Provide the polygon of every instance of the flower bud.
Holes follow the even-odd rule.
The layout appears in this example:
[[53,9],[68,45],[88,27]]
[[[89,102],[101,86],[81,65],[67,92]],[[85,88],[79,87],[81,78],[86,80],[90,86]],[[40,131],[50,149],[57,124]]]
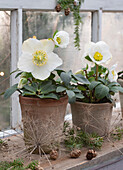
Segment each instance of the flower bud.
[[25,84],[29,81],[25,78],[21,78],[19,82],[18,87],[20,89],[22,89],[24,85],[27,85]]

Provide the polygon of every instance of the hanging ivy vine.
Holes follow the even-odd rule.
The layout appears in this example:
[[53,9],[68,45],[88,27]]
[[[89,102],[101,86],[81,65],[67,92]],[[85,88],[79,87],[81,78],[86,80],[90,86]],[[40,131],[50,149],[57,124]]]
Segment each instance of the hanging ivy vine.
[[82,19],[80,15],[80,10],[82,2],[84,2],[84,0],[57,0],[57,4],[58,3],[55,9],[56,9],[57,12],[59,12],[63,9],[66,16],[69,15],[70,12],[73,12],[74,22],[75,27],[74,32],[75,36],[74,41],[75,46],[79,51],[80,49],[80,39],[79,34],[80,24],[82,23]]

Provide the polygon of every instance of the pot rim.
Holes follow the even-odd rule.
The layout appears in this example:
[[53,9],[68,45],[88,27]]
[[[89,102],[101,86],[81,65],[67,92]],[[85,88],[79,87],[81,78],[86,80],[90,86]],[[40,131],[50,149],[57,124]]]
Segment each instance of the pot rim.
[[113,107],[113,103],[108,103],[110,102],[104,103],[88,103],[76,101],[76,102],[72,104],[76,104],[77,102],[77,104],[90,105],[95,105],[93,106],[99,105],[97,106],[102,105],[112,105]]
[[19,95],[19,100],[20,104],[29,105],[35,105],[35,104],[39,106],[43,105],[41,106],[48,106],[46,107],[51,106],[53,106],[62,105],[63,103],[66,104],[68,103],[68,96],[66,95],[63,97],[62,97],[59,99],[58,100],[54,99],[47,98],[43,99],[30,97],[25,97],[21,95]]
[[19,98],[26,98],[27,100],[30,99],[28,100],[32,99],[36,101],[37,99],[37,101],[40,100],[44,100],[55,101],[59,101],[59,100],[68,98],[68,96],[66,95],[62,97],[61,97],[57,100],[58,99],[46,98],[42,98],[42,99],[38,97],[30,97],[22,96],[20,93]]

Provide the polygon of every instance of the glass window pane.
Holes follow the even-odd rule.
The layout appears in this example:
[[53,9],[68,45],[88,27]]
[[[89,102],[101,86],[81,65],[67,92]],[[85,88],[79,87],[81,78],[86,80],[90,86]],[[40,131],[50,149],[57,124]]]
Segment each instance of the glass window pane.
[[[4,91],[5,91],[5,89],[9,87],[10,81],[10,12],[6,11],[0,11],[0,93]],[[6,100],[4,100],[3,96],[0,96],[0,129],[7,129],[10,125],[10,99]]]
[[102,40],[104,40],[110,47],[113,57],[109,64],[109,66],[114,65],[112,64],[118,63],[118,66],[116,70],[118,71],[123,70],[123,13],[103,13],[102,24]]
[[32,12],[28,11],[23,13],[23,40],[24,40],[30,37],[36,36],[38,40],[39,39],[44,39],[52,37],[53,33],[57,30],[64,30],[68,32],[70,36],[70,42],[69,46],[65,49],[58,48],[54,51],[63,59],[64,63],[62,66],[62,68],[66,70],[66,71],[72,69],[74,72],[81,68],[84,65],[81,60],[81,57],[84,51],[84,49],[86,45],[91,39],[91,13],[81,13],[83,24],[81,24],[80,31],[81,47],[81,51],[76,50],[76,49],[74,46],[74,23],[72,14],[68,15],[70,16],[66,16],[62,13],[50,12]]

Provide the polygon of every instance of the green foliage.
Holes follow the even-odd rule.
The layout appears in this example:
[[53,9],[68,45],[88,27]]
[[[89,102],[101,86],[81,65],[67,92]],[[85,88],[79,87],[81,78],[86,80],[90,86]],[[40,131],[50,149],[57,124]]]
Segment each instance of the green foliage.
[[76,89],[77,88],[80,90],[84,97],[82,98],[80,98],[76,96],[76,99],[81,102],[92,103],[105,103],[107,102],[112,103],[113,101],[112,97],[115,93],[119,92],[123,93],[123,89],[120,85],[119,83],[115,82],[110,82],[108,79],[109,70],[106,68],[102,66],[98,65],[98,78],[96,75],[96,65],[90,69],[89,70],[88,66],[87,64],[86,68],[82,68],[76,75],[73,75],[73,79],[77,82],[74,83]]
[[115,127],[117,128],[111,133],[111,137],[115,140],[121,140],[123,136],[123,128],[119,127]]
[[0,144],[3,144],[4,142],[1,138],[0,140]]
[[8,162],[6,161],[0,162],[0,170],[8,170],[10,168],[12,170],[24,170],[23,165],[24,165],[22,160],[21,159],[17,159],[12,162]]
[[74,22],[75,28],[74,32],[75,36],[74,41],[75,46],[79,51],[80,49],[80,40],[79,35],[80,23],[82,23],[82,18],[80,16],[80,10],[82,2],[84,2],[84,0],[79,0],[79,4],[78,5],[74,5],[74,0],[58,0],[58,2],[57,0],[58,4],[60,4],[62,9],[67,10],[65,9],[70,8],[71,12],[73,12]]
[[[43,81],[33,78],[32,74],[30,73],[23,72],[20,74],[18,75],[22,78],[20,80],[21,82],[21,87],[18,87],[19,84],[16,84],[6,90],[5,93],[1,93],[4,94],[5,99],[9,98],[15,91],[19,91],[20,92],[22,96],[29,97],[37,97],[42,99],[45,98],[49,98],[58,100],[61,97],[68,95],[69,99],[70,104],[71,103],[76,101],[76,98],[78,98],[82,99],[83,97],[83,96],[80,90],[72,83],[73,77],[77,80],[78,79],[82,82],[86,83],[88,84],[89,82],[84,76],[78,75],[75,76],[71,71],[66,72],[60,69],[56,69],[47,79]],[[24,80],[24,84],[22,83],[23,81],[21,81],[22,79],[26,79],[28,81],[25,81]],[[56,81],[56,77],[60,79]]]
[[12,86],[6,90],[4,94],[4,98],[7,99],[17,90],[17,85],[19,84],[16,84]]
[[19,159],[17,159],[12,162],[8,162],[6,161],[0,162],[0,170],[9,170],[7,169],[16,170],[25,170],[29,168],[32,170],[35,170],[38,164],[38,161],[34,160],[36,161],[33,161],[25,167],[24,168],[24,164],[23,160]]
[[35,170],[38,164],[38,161],[36,160],[34,161],[33,161],[24,169],[26,169],[30,168],[31,170]]
[[64,143],[67,148],[71,150],[75,149],[75,148],[79,149],[83,147],[83,146],[95,149],[100,149],[102,145],[103,141],[103,138],[98,136],[99,135],[93,134],[89,134],[84,132],[79,128],[71,128],[69,123],[67,122],[65,122],[64,125],[64,131],[63,131],[65,136]]

